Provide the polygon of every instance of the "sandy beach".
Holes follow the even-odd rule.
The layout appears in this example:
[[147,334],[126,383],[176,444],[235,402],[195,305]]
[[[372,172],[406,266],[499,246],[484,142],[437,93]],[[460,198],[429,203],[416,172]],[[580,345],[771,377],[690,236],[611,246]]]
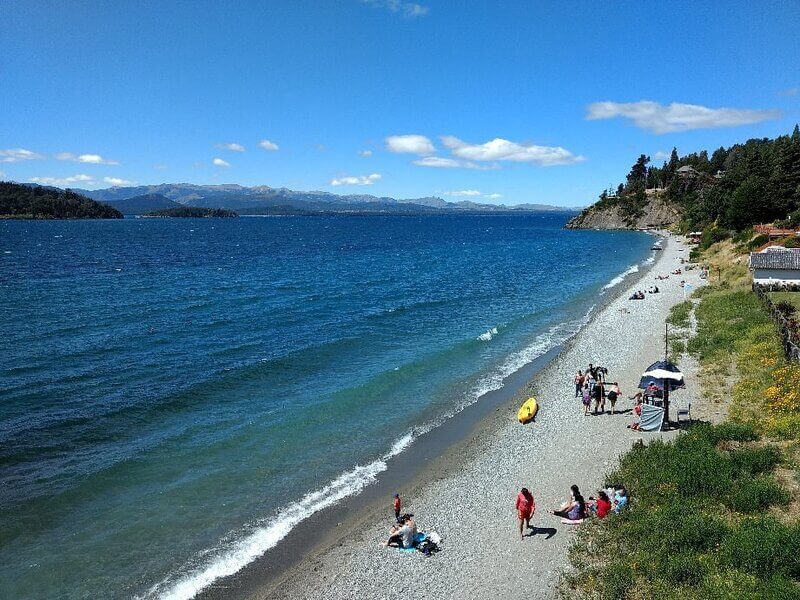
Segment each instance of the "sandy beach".
[[[484,598],[496,595],[508,598],[553,598],[561,574],[568,566],[567,551],[575,529],[547,513],[567,498],[570,485],[577,483],[587,496],[593,495],[620,455],[641,437],[646,442],[661,433],[639,433],[626,428],[633,421],[631,396],[645,367],[664,356],[664,323],[671,307],[685,298],[681,280],[696,286],[703,284],[696,269],[663,281],[654,279],[681,267],[680,258],[688,258],[688,249],[681,238],[669,235],[648,272],[610,290],[615,295],[566,346],[561,353],[519,390],[517,396],[479,423],[472,435],[426,467],[412,485],[399,490],[405,501],[404,511],[413,512],[421,531],[437,531],[444,539],[441,552],[432,557],[380,547],[392,522],[389,495],[383,505],[361,513],[359,517],[346,519],[297,565],[259,585],[237,583],[237,577],[216,584],[204,594],[211,597],[290,598],[403,598],[409,596],[429,598]],[[591,362],[608,368],[608,381],[618,381],[623,393],[615,415],[584,416],[582,405],[574,395],[573,375]],[[536,497],[535,532],[519,541],[513,500],[521,486],[528,487]],[[542,407],[535,423],[523,427],[515,419],[520,400],[535,395]],[[691,378],[686,389],[672,395],[672,412],[699,397]],[[661,293],[647,295],[644,301],[627,300],[634,290],[650,288],[657,283]],[[326,518],[339,519],[334,508]]]

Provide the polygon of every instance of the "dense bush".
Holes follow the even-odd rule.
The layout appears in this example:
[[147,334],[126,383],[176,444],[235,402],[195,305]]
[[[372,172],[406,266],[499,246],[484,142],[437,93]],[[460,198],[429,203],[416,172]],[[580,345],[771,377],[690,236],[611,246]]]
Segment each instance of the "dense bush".
[[729,423],[718,426],[700,424],[670,442],[654,440],[647,445],[638,445],[622,457],[619,469],[607,477],[608,482],[625,482],[632,497],[630,509],[581,530],[578,557],[573,554],[573,563],[585,565],[571,580],[570,596],[622,598],[800,598],[799,589],[791,578],[800,578],[800,527],[782,523],[767,514],[775,507],[782,507],[791,497],[770,475],[782,457],[774,447],[759,445],[752,425]]
[[0,182],[0,216],[15,218],[44,219],[83,219],[106,218],[123,218],[122,214],[110,206],[93,200],[69,190],[63,190],[47,187],[22,185],[10,182]]

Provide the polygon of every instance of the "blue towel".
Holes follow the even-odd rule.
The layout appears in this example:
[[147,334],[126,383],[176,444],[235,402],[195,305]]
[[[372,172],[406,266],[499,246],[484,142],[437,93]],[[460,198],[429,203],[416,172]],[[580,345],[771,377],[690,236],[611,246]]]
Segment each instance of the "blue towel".
[[416,545],[427,539],[427,534],[422,533],[418,533],[414,539],[415,543],[414,547],[408,548],[399,548],[397,549],[403,552],[416,552]]

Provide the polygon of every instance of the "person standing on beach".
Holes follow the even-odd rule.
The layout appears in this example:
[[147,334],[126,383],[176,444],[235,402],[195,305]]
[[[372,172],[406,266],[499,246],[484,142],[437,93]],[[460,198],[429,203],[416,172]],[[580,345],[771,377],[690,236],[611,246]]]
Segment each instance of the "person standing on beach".
[[396,521],[399,522],[400,519],[401,501],[399,494],[395,492],[393,499],[393,507]]
[[530,528],[530,520],[535,512],[535,501],[528,489],[523,487],[516,498],[516,508],[519,521],[519,527],[520,539],[524,541],[524,527]]
[[581,370],[578,370],[574,380],[575,386],[575,397],[580,397],[582,389],[584,380],[584,376]]
[[605,400],[603,387],[602,383],[598,381],[592,390],[592,395],[595,402],[594,415],[606,412],[605,411]]
[[621,391],[619,387],[617,382],[613,382],[609,391],[607,397],[610,403],[610,411],[613,416],[615,409],[615,405],[617,400],[621,394]]
[[582,394],[582,401],[584,408],[584,416],[588,416],[589,414],[591,403],[591,397],[589,387],[587,382],[583,387]]

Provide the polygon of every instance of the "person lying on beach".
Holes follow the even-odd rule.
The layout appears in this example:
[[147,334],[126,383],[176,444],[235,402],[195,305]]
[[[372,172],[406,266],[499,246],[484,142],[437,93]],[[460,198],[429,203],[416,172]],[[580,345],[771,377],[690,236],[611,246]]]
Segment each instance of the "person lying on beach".
[[388,547],[395,545],[400,548],[412,548],[415,544],[415,539],[418,533],[416,523],[411,515],[407,515],[403,522],[401,527],[393,526],[390,531],[390,535],[383,545]]
[[642,300],[646,297],[645,296],[643,292],[637,290],[634,294],[629,297],[629,300]]
[[520,539],[524,541],[524,528],[531,528],[530,524],[530,520],[535,512],[535,501],[528,489],[523,487],[517,496],[515,505],[519,522],[519,527]]
[[579,521],[585,518],[586,512],[586,504],[577,485],[571,485],[571,497],[569,501],[562,504],[559,509],[551,512],[554,515],[570,521]]
[[615,405],[617,400],[621,394],[621,391],[617,382],[613,382],[610,389],[607,394],[608,399],[610,404],[610,411],[613,416],[615,409]]

